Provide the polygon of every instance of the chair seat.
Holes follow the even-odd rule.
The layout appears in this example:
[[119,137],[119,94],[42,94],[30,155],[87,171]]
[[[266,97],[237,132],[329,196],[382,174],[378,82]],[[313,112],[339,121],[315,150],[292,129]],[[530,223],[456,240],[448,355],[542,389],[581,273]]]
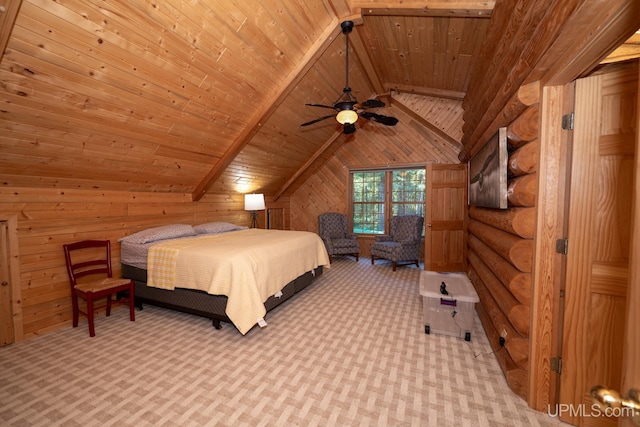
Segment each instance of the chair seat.
[[399,243],[395,242],[376,242],[371,246],[371,250],[374,251],[382,253],[391,254],[393,253],[395,249],[399,246]]
[[340,238],[342,239],[332,239],[332,242],[334,251],[338,251],[340,250],[347,249],[354,252],[359,252],[359,247],[357,241],[352,239]]
[[75,289],[83,293],[91,292],[96,293],[107,290],[110,290],[120,286],[127,287],[130,283],[130,279],[106,278],[105,279],[82,283],[76,284]]

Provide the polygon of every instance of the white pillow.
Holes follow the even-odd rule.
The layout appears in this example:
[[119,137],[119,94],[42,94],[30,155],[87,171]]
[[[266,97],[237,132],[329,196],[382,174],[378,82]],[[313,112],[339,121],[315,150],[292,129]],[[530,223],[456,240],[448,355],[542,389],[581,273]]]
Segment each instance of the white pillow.
[[231,223],[225,222],[209,222],[211,223],[206,223],[195,226],[194,229],[197,234],[213,234],[225,232],[230,231],[239,230],[249,228],[245,226],[239,226]]
[[124,242],[142,244],[161,240],[192,236],[196,235],[194,228],[188,224],[173,224],[169,225],[156,227],[144,230],[122,238],[117,241]]

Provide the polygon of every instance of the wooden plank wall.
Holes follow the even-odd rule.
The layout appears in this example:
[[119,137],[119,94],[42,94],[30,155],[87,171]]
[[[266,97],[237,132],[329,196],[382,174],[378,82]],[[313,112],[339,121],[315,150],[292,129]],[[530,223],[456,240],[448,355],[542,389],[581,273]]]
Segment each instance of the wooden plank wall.
[[[424,120],[431,123],[450,139],[458,141],[461,136],[462,114],[461,101],[447,100],[439,98],[408,94],[393,94],[392,106],[399,102],[417,116],[411,117],[398,108],[394,108],[384,113],[398,117],[400,121],[397,126],[389,129],[369,122],[358,129],[324,166],[304,183],[291,198],[291,229],[317,232],[317,216],[321,213],[329,211],[349,213],[349,170],[353,168],[366,168],[425,165],[429,163],[438,163],[459,164],[458,155],[459,150],[439,135],[419,125],[418,120]],[[370,256],[369,248],[374,238],[361,235],[359,241],[362,257]]]
[[[62,244],[85,239],[111,239],[115,274],[120,274],[120,246],[117,241],[121,237],[146,228],[174,223],[198,224],[211,221],[226,221],[241,225],[250,226],[250,213],[243,210],[244,199],[242,194],[226,195],[208,195],[198,202],[191,202],[191,194],[155,193],[133,193],[129,192],[16,188],[1,188],[0,193],[0,218],[17,217],[21,304],[18,308],[18,338],[27,339],[69,325],[71,320],[71,304],[69,287],[62,248]],[[267,207],[284,207],[288,218],[288,199],[284,198],[274,203],[267,198]],[[265,228],[265,210],[259,213],[259,226]]]
[[[478,293],[480,300],[477,311],[509,385],[514,392],[526,400],[528,392],[529,339],[531,312],[532,267],[534,242],[537,183],[539,115],[539,102],[534,102],[508,127],[509,158],[508,163],[508,193],[509,209],[499,210],[470,206],[468,273]],[[505,348],[500,350],[499,338],[506,333]]]

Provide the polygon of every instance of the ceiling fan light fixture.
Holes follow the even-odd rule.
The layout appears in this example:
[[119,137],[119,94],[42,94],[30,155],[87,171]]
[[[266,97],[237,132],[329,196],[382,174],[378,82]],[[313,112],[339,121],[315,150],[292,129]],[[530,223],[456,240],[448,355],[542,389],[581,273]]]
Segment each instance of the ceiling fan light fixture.
[[357,111],[345,109],[347,110],[342,110],[336,115],[336,119],[339,123],[343,125],[346,124],[352,124],[356,122],[358,118],[358,116]]

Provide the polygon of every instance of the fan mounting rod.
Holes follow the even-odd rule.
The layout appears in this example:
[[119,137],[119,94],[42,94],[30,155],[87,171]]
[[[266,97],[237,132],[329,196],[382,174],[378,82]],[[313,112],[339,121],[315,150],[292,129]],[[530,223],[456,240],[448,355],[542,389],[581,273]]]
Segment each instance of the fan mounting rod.
[[[345,86],[342,93],[334,103],[334,105],[339,111],[336,116],[336,120],[343,125],[356,123],[358,116],[355,110],[355,105],[357,102],[351,95],[351,89],[349,85],[349,34],[352,30],[354,25],[353,21],[343,21],[341,24],[342,31],[345,36],[345,57],[346,61],[345,68]],[[344,96],[344,101],[340,102],[340,101]]]

